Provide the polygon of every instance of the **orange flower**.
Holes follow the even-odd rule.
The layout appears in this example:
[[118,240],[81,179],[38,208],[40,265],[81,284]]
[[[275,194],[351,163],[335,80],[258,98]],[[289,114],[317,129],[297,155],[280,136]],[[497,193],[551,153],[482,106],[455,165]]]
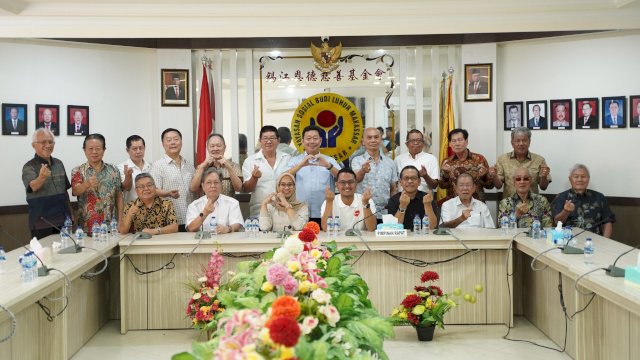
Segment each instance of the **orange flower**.
[[281,296],[273,302],[272,307],[272,317],[285,316],[297,319],[301,312],[300,306],[297,300],[290,296]]
[[317,236],[320,232],[320,226],[315,222],[311,221],[307,223],[304,228],[307,229],[312,230]]

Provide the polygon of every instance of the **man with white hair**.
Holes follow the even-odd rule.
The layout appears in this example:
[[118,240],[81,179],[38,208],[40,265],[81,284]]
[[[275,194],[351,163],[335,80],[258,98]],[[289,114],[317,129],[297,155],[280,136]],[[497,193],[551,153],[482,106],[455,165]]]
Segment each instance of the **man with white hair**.
[[613,228],[612,224],[616,221],[615,216],[610,209],[606,198],[602,193],[589,189],[590,172],[586,166],[582,164],[576,164],[570,169],[569,180],[572,188],[558,194],[552,203],[552,212],[555,222],[561,221],[565,224],[578,227],[589,230],[609,238],[611,237]]

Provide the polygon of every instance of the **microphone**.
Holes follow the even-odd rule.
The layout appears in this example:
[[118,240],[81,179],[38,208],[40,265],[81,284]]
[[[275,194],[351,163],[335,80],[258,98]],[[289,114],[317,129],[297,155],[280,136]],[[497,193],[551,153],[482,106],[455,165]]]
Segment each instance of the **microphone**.
[[75,238],[69,234],[69,233],[55,225],[42,216],[41,215],[40,219],[57,230],[61,233],[64,234],[70,238],[74,244],[74,245],[68,247],[60,250],[57,252],[60,254],[72,254],[81,252],[82,248],[84,248],[83,246],[79,246]]
[[563,255],[564,254],[584,254],[584,250],[573,246],[568,243],[571,239],[575,238],[588,230],[599,226],[603,224],[611,221],[611,220],[607,218],[600,221],[587,227],[587,228],[583,229],[575,235],[572,235],[570,239],[561,247]]
[[605,269],[607,275],[611,276],[612,277],[624,277],[625,275],[625,269],[620,268],[616,266],[616,264],[621,257],[627,254],[640,247],[640,243],[639,245],[637,245],[631,249],[624,252],[615,259],[614,263]]
[[276,231],[276,238],[281,239],[283,239],[288,237],[292,235],[292,232],[290,231],[292,228],[293,227],[289,225],[285,225],[282,231]]
[[[42,266],[38,268],[38,277],[43,277],[48,275],[50,271],[50,270],[44,263],[41,258],[36,255],[34,251],[33,254],[35,256]],[[2,227],[0,225],[0,231],[6,235],[15,242],[18,246],[23,248],[28,251],[32,251],[24,245],[17,239],[11,234]]]
[[[348,236],[361,236],[362,234],[360,230],[356,229],[355,228],[356,225],[375,215],[376,215],[384,210],[388,210],[388,206],[385,205],[385,206],[377,210],[371,214],[359,220],[353,224],[351,228],[346,230],[345,235]],[[369,248],[368,245],[367,248]],[[366,241],[365,244],[366,246]]]
[[212,238],[209,232],[208,231],[204,231],[203,228],[204,224],[201,224],[200,229],[200,230],[195,233],[194,239],[199,239],[199,240]]

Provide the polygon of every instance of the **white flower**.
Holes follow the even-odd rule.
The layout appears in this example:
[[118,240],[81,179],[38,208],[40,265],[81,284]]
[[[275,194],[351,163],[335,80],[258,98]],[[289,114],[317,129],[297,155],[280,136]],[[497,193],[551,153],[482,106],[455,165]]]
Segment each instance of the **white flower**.
[[331,298],[331,295],[323,290],[319,288],[315,290],[314,290],[311,295],[312,299],[313,299],[320,304],[325,304],[329,302]]
[[303,251],[304,247],[304,245],[302,241],[296,236],[291,235],[293,236],[288,237],[284,243],[284,248],[288,250],[291,254],[296,255]]
[[340,315],[337,309],[332,305],[324,305],[318,308],[320,313],[326,316],[327,320],[327,322],[330,326],[335,327],[337,322],[340,320]]
[[332,338],[333,336],[332,343],[334,345],[340,344],[339,343],[341,342],[342,338],[345,334],[344,330],[341,328],[339,328],[333,333]]
[[205,276],[203,276],[199,278],[198,281],[198,282],[203,283],[207,281],[207,277]]
[[306,316],[303,320],[301,326],[302,333],[306,335],[308,334],[318,325],[319,321],[316,317],[310,316]]
[[273,261],[274,261],[278,263],[285,264],[291,257],[292,256],[290,252],[285,248],[278,248],[274,253],[273,257]]

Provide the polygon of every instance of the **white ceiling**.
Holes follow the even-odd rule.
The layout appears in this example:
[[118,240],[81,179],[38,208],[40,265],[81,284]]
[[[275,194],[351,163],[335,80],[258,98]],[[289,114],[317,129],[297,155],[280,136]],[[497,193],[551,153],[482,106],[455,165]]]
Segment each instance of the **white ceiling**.
[[398,35],[421,34],[472,33],[635,29],[640,28],[640,0],[382,0],[321,0],[317,1],[291,0],[267,1],[249,0],[0,0],[0,37],[81,38],[112,38],[257,37]]

